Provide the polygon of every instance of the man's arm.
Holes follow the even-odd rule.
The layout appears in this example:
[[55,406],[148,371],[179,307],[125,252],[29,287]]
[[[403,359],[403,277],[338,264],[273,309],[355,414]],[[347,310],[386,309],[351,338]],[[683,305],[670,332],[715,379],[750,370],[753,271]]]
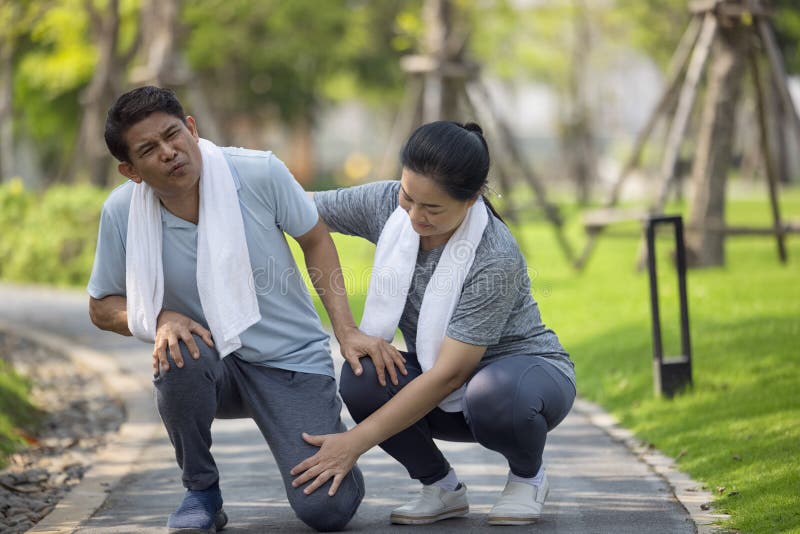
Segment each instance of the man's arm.
[[405,375],[404,358],[395,348],[382,339],[367,335],[360,331],[354,321],[347,297],[338,255],[327,226],[320,218],[316,225],[306,233],[296,238],[303,251],[309,276],[329,315],[335,335],[340,344],[343,356],[351,366],[356,375],[361,375],[362,369],[358,359],[368,354],[375,364],[381,384],[385,385],[384,369],[387,370],[393,383],[398,384],[395,366]]
[[126,298],[118,295],[110,295],[98,300],[90,296],[89,307],[89,312],[90,318],[93,324],[102,330],[111,331],[126,336],[133,336],[128,327],[127,315]]
[[[214,346],[210,331],[192,319],[177,312],[162,309],[157,319],[157,323],[153,354],[153,364],[154,372],[158,372],[159,364],[166,372],[170,367],[167,357],[167,347],[177,366],[182,367],[183,361],[179,345],[180,340],[184,342],[193,358],[198,359],[201,355],[192,334],[198,334],[210,348]],[[125,296],[111,295],[100,299],[90,297],[89,312],[91,320],[98,328],[127,336],[133,335],[128,328],[127,313],[127,301]]]

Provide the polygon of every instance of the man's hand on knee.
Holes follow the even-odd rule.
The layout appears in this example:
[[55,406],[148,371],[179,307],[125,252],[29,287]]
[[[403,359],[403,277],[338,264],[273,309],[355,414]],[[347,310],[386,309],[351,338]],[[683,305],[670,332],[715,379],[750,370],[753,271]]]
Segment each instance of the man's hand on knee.
[[167,347],[175,363],[179,368],[183,366],[183,360],[179,345],[180,340],[184,342],[193,359],[199,359],[200,351],[194,339],[193,334],[199,335],[210,348],[214,346],[210,331],[195,321],[180,313],[168,310],[162,310],[157,320],[157,325],[153,355],[153,363],[154,373],[158,373],[159,367],[165,371],[169,370],[170,366],[167,356]]

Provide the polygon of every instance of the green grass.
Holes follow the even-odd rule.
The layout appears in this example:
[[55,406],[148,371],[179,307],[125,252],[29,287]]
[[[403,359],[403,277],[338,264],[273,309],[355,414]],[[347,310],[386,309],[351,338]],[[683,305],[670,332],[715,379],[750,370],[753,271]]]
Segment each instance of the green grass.
[[[717,495],[714,508],[732,515],[725,527],[748,532],[800,532],[800,350],[796,347],[800,332],[800,235],[788,236],[789,264],[783,265],[778,262],[774,239],[766,237],[737,237],[728,239],[726,267],[689,271],[688,286],[695,388],[671,400],[654,397],[651,357],[651,328],[647,274],[635,270],[639,239],[603,237],[584,272],[575,272],[562,257],[550,228],[539,221],[513,229],[528,259],[534,293],[546,323],[555,330],[575,361],[579,394],[604,406],[640,437],[679,461],[677,465]],[[671,242],[665,236],[658,239],[659,279],[666,354],[678,354],[679,344],[676,277],[669,261]],[[374,247],[358,239],[336,236],[344,270],[355,280],[348,281],[354,315],[361,317],[368,273]],[[728,202],[728,224],[769,224],[769,210],[764,193],[750,196]],[[787,218],[800,219],[800,189],[782,193],[782,211]],[[577,210],[567,206],[570,239],[578,246],[586,240],[578,224]]]
[[39,420],[41,412],[28,401],[28,394],[31,386],[26,380],[15,373],[4,361],[0,358],[0,467],[5,466],[7,456],[25,444],[22,428],[29,433]]

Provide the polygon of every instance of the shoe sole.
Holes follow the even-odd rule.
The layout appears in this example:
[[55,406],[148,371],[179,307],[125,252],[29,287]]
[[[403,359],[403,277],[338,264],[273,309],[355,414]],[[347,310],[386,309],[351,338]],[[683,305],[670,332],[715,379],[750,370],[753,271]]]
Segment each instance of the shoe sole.
[[220,509],[215,516],[214,524],[209,529],[195,528],[168,528],[168,534],[214,534],[218,531],[224,529],[228,521],[228,517],[224,509]]
[[446,511],[439,514],[428,516],[414,516],[392,513],[390,516],[390,523],[395,524],[413,525],[430,524],[442,520],[467,515],[469,511],[469,506],[459,508]]
[[494,517],[489,517],[487,522],[491,525],[504,526],[524,525],[528,525],[536,523],[539,521],[539,517],[534,517],[530,516],[526,517],[511,517],[498,516]]

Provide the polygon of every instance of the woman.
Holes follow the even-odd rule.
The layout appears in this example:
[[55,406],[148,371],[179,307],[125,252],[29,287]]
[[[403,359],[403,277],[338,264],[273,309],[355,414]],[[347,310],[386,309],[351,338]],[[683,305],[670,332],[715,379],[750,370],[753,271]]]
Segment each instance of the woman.
[[[538,521],[549,487],[542,459],[547,432],[561,422],[571,408],[575,394],[573,364],[552,330],[544,326],[531,292],[526,263],[511,233],[483,196],[490,163],[487,145],[479,125],[440,121],[424,125],[411,134],[401,153],[402,179],[319,193],[314,196],[320,216],[331,230],[363,237],[378,245],[361,330],[390,341],[398,325],[409,347],[397,375],[389,358],[385,358],[393,382],[384,385],[383,373],[368,357],[342,370],[340,392],[358,426],[342,434],[303,437],[321,449],[292,470],[295,487],[311,481],[304,491],[309,494],[331,479],[330,495],[361,454],[377,444],[406,467],[411,477],[423,483],[421,497],[391,512],[392,523],[424,524],[468,513],[466,490],[432,438],[478,443],[505,456],[509,464],[508,482],[488,518],[490,524],[528,524]],[[353,348],[343,347],[346,358]]]

